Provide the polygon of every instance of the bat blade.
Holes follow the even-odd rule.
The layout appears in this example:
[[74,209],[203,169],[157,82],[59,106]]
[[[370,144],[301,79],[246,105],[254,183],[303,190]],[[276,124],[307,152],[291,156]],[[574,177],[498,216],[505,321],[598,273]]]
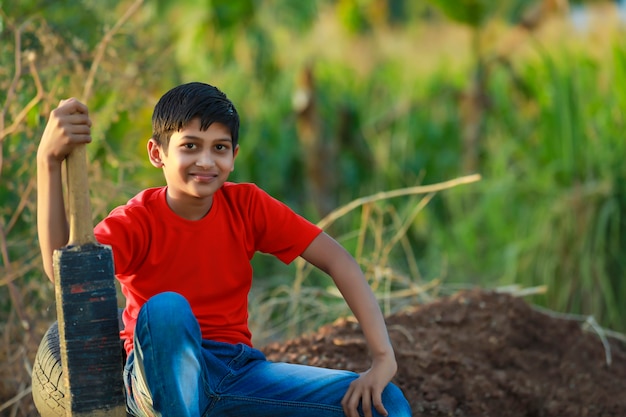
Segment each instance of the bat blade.
[[69,416],[87,416],[126,417],[124,395],[122,346],[120,341],[113,259],[111,248],[97,243],[89,243],[84,245],[69,246],[55,251],[53,259],[56,291],[56,301],[63,372],[63,378],[67,389],[69,405],[66,409]]

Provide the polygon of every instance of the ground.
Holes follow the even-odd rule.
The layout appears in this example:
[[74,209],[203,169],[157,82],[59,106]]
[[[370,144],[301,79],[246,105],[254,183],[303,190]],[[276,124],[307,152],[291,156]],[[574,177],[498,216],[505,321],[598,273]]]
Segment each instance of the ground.
[[[505,294],[473,290],[455,295],[387,318],[388,327],[399,365],[399,370],[394,381],[404,392],[412,407],[414,416],[499,417],[559,417],[626,416],[626,346],[623,341],[607,338],[602,331],[585,331],[579,321],[561,318],[535,309],[521,299]],[[313,334],[283,343],[275,343],[263,348],[269,359],[359,371],[365,370],[369,363],[365,343],[355,321],[342,320]]]
[[[541,312],[520,298],[501,293],[471,290],[387,317],[388,330],[399,362],[399,370],[394,381],[404,392],[412,407],[414,416],[495,417],[563,417],[626,416],[626,343],[607,336],[601,328],[586,330],[580,321],[561,318],[552,313]],[[363,371],[369,364],[365,343],[357,324],[351,320],[343,319],[312,334],[284,342],[270,344],[262,348],[270,359],[327,367]],[[28,388],[30,381],[8,384],[17,374],[14,370],[25,367],[11,358],[0,365],[0,380],[7,382],[0,387],[0,416],[36,416]]]

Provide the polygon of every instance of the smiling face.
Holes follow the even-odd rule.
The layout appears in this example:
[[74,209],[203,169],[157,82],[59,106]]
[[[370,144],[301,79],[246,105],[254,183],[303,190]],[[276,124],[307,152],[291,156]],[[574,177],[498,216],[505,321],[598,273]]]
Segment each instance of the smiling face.
[[180,130],[173,133],[165,150],[153,138],[148,141],[148,152],[151,163],[156,167],[162,168],[168,186],[167,193],[167,200],[170,207],[179,216],[192,220],[200,219],[210,211],[213,200],[213,195],[224,183],[234,169],[234,161],[238,151],[238,145],[234,146],[229,128],[218,122],[213,123],[205,130],[200,130],[200,122],[199,118],[194,118]]

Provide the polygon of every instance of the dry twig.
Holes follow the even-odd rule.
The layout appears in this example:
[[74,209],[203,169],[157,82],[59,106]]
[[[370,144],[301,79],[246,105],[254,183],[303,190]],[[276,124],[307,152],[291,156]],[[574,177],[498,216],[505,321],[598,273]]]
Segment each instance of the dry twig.
[[608,336],[626,343],[626,335],[613,331],[605,329],[600,326],[592,315],[582,315],[556,312],[539,306],[534,305],[532,308],[537,311],[549,316],[555,318],[580,322],[583,326],[583,330],[589,327],[597,334],[603,344],[605,355],[605,362],[609,368],[612,364],[612,355],[610,345],[607,336]]
[[331,225],[335,221],[355,209],[366,204],[378,201],[385,200],[402,196],[422,194],[432,193],[479,181],[481,178],[480,174],[472,174],[436,184],[410,187],[389,191],[381,192],[368,196],[357,199],[333,211],[323,218],[317,225],[324,229]]
[[139,8],[142,4],[144,0],[136,0],[126,11],[124,14],[111,29],[106,32],[96,49],[96,53],[93,61],[83,89],[82,100],[86,103],[91,95],[96,73],[104,56],[107,47],[115,35],[124,24]]
[[22,390],[16,395],[12,398],[5,402],[4,404],[0,405],[0,412],[16,404],[23,398],[31,394],[32,390],[32,386],[30,386]]

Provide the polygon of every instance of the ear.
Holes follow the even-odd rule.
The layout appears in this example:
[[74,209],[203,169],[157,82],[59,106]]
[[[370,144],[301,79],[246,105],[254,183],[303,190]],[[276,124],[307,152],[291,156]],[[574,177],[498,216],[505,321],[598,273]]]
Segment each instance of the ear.
[[232,172],[234,171],[235,163],[234,165],[236,157],[238,154],[239,149],[239,145],[237,145],[234,150],[233,153],[233,159],[232,166],[230,171]]
[[153,138],[150,138],[147,144],[147,148],[149,159],[152,165],[157,168],[162,168],[164,165],[163,160],[162,162],[163,151],[161,148]]

